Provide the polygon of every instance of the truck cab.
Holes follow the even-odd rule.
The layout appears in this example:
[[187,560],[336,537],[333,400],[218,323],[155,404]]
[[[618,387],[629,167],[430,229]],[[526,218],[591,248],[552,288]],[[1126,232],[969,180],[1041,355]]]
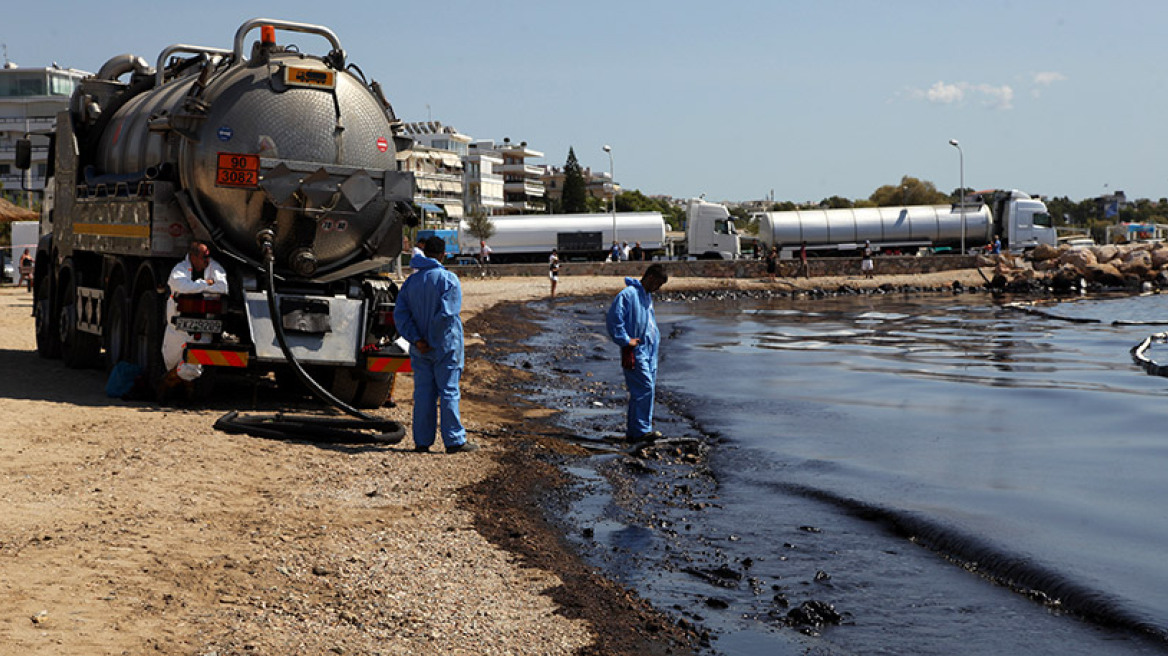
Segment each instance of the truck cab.
[[1004,246],[1009,252],[1018,253],[1030,250],[1041,244],[1058,246],[1057,233],[1047,208],[1042,201],[1017,190],[994,192],[989,201],[993,210],[994,230],[1003,240]]
[[734,223],[734,219],[725,206],[698,199],[693,199],[688,202],[686,231],[687,239],[687,252],[689,256],[701,259],[719,259],[732,260],[741,257],[741,246],[738,232]]

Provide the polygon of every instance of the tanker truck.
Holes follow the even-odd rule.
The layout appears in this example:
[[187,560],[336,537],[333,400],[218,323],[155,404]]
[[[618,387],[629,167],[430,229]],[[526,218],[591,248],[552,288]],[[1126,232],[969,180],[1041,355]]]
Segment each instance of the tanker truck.
[[[227,272],[227,294],[177,298],[176,327],[208,343],[187,343],[183,361],[200,364],[209,375],[227,370],[276,374],[276,380],[308,385],[313,380],[343,403],[366,408],[382,405],[392,384],[392,370],[404,367],[404,354],[389,347],[396,337],[391,315],[398,288],[379,271],[401,254],[403,222],[412,220],[413,175],[397,171],[395,152],[410,145],[380,87],[348,62],[336,35],[324,26],[257,18],[239,26],[231,49],[178,44],[162,49],[154,66],[134,54],[115,57],[80,83],[49,137],[50,175],[34,272],[34,310],[38,353],[77,368],[133,362],[152,386],[164,376],[161,351],[170,270],[183,259],[192,240],[204,241]],[[277,43],[276,30],[330,45],[327,55],[312,55],[298,45]],[[258,30],[260,38],[246,48],[248,35]]]
[[809,254],[828,255],[851,254],[862,248],[867,240],[876,251],[922,252],[949,249],[959,250],[963,242],[968,249],[990,244],[996,235],[1010,252],[1022,253],[1040,244],[1057,245],[1057,236],[1045,203],[1017,190],[987,190],[967,196],[965,204],[804,210],[755,213],[759,226],[759,238],[763,243],[780,249],[780,258],[791,258],[806,243]]
[[[529,261],[546,262],[551,250],[557,249],[561,258],[601,260],[608,254],[613,240],[626,241],[631,245],[639,241],[645,252],[660,251],[665,244],[666,225],[660,212],[623,212],[614,214],[521,215],[492,217],[491,221],[495,231],[489,242],[492,262],[520,262]],[[458,233],[458,245],[461,256],[478,256],[481,241],[471,233],[467,221],[462,221]]]
[[[562,259],[604,260],[608,255],[613,241],[627,242],[630,246],[639,242],[648,259],[658,253],[702,259],[735,259],[741,256],[739,236],[734,224],[734,218],[723,205],[692,198],[687,202],[685,239],[671,243],[667,234],[667,227],[661,212],[634,212],[545,215],[522,215],[491,217],[495,232],[489,242],[493,262],[545,262],[553,247]],[[477,256],[480,248],[479,239],[471,234],[467,221],[462,221],[456,236],[460,252],[450,255]],[[446,237],[454,233],[427,230]]]

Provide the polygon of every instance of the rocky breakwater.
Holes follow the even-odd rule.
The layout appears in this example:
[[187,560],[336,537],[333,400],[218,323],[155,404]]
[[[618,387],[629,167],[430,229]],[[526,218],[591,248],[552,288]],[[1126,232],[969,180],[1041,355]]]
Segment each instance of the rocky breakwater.
[[1041,245],[1024,256],[1002,255],[979,256],[978,267],[993,267],[995,273],[988,283],[992,289],[1014,292],[1030,292],[1047,289],[1059,292],[1086,291],[1101,291],[1121,289],[1149,291],[1155,289],[1168,289],[1168,243],[1137,243],[1073,248],[1065,245],[1057,247]]

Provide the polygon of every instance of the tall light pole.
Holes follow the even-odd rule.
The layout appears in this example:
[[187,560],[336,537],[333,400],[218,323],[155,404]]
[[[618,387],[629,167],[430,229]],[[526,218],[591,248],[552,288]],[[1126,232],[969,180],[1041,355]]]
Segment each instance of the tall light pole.
[[612,152],[611,146],[604,144],[602,150],[608,154],[610,162],[610,181],[612,192],[612,219],[613,229],[612,234],[614,243],[618,241],[615,205],[616,200],[615,183],[615,176]]
[[960,179],[960,199],[961,233],[961,252],[963,256],[966,251],[966,223],[965,218],[964,187],[964,175],[963,152],[957,140],[952,138],[949,143],[959,151]]

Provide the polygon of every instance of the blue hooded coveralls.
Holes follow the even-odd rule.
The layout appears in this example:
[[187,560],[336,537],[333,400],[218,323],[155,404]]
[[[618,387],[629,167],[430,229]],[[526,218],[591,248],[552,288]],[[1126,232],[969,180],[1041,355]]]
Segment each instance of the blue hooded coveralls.
[[651,295],[636,278],[625,277],[626,286],[614,299],[607,313],[606,324],[608,333],[613,342],[623,348],[635,337],[641,341],[635,348],[635,365],[633,369],[623,369],[627,387],[629,391],[629,404],[627,418],[627,438],[638,438],[652,432],[652,425],[655,383],[657,370],[660,335],[655,319]]
[[[466,432],[460,420],[459,409],[460,394],[459,383],[464,364],[463,328],[460,316],[461,306],[461,287],[458,277],[435,260],[423,255],[413,255],[410,264],[414,271],[403,283],[396,300],[394,318],[398,332],[411,344],[410,355],[414,378],[414,399],[412,433],[415,447],[428,447],[433,444],[438,426],[438,410],[440,406],[442,439],[447,448],[466,443]],[[432,348],[424,355],[414,344],[424,338]]]

